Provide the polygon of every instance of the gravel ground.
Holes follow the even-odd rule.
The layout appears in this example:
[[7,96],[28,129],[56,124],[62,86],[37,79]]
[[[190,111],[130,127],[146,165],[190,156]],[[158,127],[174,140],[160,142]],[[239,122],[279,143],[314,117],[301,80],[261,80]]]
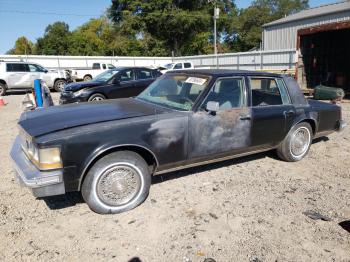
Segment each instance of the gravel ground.
[[[24,95],[13,95],[4,97],[8,105],[0,108],[1,127],[0,132],[0,172],[0,260],[6,261],[33,260],[46,261],[50,260],[69,261],[75,260],[96,261],[103,260],[130,261],[204,261],[205,257],[221,261],[350,261],[350,127],[340,133],[334,133],[326,139],[315,142],[306,158],[299,163],[287,163],[279,160],[274,152],[270,152],[228,161],[221,163],[174,173],[154,179],[148,199],[139,207],[129,212],[117,215],[99,215],[91,212],[78,193],[41,200],[35,199],[27,189],[19,187],[14,179],[8,154],[11,144],[17,133],[16,123],[21,111],[20,102]],[[331,219],[331,221],[314,220],[302,213],[307,211],[315,211]],[[342,103],[344,119],[350,124],[350,102]]]

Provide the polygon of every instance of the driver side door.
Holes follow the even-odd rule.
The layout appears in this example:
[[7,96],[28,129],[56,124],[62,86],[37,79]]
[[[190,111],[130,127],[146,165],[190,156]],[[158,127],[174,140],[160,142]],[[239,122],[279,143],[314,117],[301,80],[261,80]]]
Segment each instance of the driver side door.
[[[248,106],[247,101],[247,90],[244,77],[227,77],[223,78],[218,78],[200,107],[198,111],[193,113],[190,117],[189,139],[189,162],[200,162],[235,154],[247,151],[251,144],[251,110]],[[209,112],[205,110],[208,102],[217,102],[219,107],[217,112]]]

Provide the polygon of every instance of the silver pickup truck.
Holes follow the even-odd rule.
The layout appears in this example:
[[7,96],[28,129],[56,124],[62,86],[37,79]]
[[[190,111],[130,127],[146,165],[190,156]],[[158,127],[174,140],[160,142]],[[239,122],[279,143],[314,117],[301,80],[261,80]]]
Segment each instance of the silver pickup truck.
[[4,61],[0,61],[0,96],[5,95],[7,91],[12,90],[21,90],[28,89],[33,87],[33,83],[35,79],[40,79],[44,80],[49,88],[58,91],[62,90],[66,82],[67,74],[64,70],[49,70],[40,65],[35,63],[25,62]]

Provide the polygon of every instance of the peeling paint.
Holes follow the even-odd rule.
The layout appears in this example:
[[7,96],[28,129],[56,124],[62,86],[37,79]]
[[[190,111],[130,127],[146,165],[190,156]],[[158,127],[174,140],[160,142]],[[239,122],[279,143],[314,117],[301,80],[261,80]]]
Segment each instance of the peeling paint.
[[249,108],[237,108],[218,112],[215,116],[202,111],[196,113],[192,116],[190,129],[191,137],[189,153],[191,157],[199,157],[205,155],[226,152],[241,148],[248,147],[250,144],[251,139],[250,135],[251,127],[251,120],[241,120],[240,115],[247,115],[251,113]]

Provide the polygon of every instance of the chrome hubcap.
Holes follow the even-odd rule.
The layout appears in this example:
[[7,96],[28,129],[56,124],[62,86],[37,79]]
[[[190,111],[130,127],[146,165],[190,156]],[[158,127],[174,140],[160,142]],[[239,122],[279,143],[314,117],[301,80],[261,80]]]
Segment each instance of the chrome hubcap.
[[105,99],[99,96],[96,96],[98,97],[94,97],[94,98],[90,100],[93,101],[101,101]]
[[306,153],[310,143],[311,137],[309,129],[308,129],[304,127],[299,127],[294,133],[291,140],[291,152],[293,156],[297,157],[301,156]]
[[105,171],[100,177],[97,183],[97,195],[101,201],[108,205],[115,206],[119,206],[127,203],[131,201],[137,194],[140,191],[141,183],[140,175],[138,174],[136,170],[131,167],[124,165],[119,165],[110,168]]

